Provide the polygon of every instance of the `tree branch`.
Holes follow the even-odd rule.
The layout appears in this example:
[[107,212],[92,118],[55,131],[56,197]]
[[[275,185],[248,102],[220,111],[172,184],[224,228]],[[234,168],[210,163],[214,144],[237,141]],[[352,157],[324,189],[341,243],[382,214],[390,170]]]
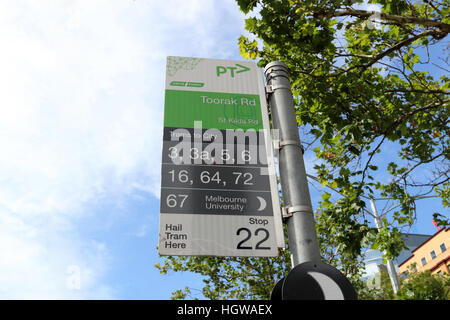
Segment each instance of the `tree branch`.
[[444,155],[444,153],[441,153],[427,160],[421,161],[420,161],[402,174],[401,176],[394,181],[396,183],[401,180],[406,178],[410,172],[411,173],[414,170],[419,166],[423,164],[429,163]]
[[406,17],[373,11],[357,10],[348,8],[350,9],[339,11],[319,11],[314,13],[313,16],[317,18],[328,18],[345,16],[349,16],[361,18],[368,18],[373,15],[375,15],[380,19],[394,22],[404,24],[413,24],[420,25],[426,27],[431,27],[439,29],[443,33],[450,33],[450,25],[439,21],[409,16]]
[[383,90],[383,92],[390,93],[395,93],[399,92],[408,93],[415,93],[434,94],[446,94],[446,95],[450,94],[450,91],[438,90],[426,90],[414,88],[409,89],[399,88],[395,88],[393,89],[387,89]]
[[381,146],[385,140],[386,139],[386,135],[384,135],[379,143],[375,148],[374,150],[370,152],[370,155],[368,161],[367,161],[364,169],[362,173],[362,177],[361,182],[364,182],[366,173],[369,167],[369,165],[373,157],[377,151]]
[[393,46],[386,50],[380,53],[373,57],[371,61],[365,64],[355,65],[340,72],[335,74],[331,74],[328,76],[338,76],[351,70],[357,68],[362,68],[362,73],[368,68],[386,56],[395,51],[401,49],[401,48],[410,44],[419,38],[438,34],[436,30],[431,29],[422,32],[404,40],[399,42]]

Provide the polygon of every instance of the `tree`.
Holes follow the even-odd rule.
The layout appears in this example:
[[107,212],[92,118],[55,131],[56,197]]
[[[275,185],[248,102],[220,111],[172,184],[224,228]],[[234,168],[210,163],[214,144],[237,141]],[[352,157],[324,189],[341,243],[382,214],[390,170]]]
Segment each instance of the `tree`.
[[450,275],[446,273],[442,274],[433,274],[428,270],[422,272],[418,272],[411,269],[407,279],[400,279],[400,290],[395,294],[390,283],[390,279],[386,270],[381,269],[378,282],[374,280],[368,280],[360,290],[360,299],[369,300],[450,300]]
[[450,300],[450,275],[446,274],[440,275],[433,274],[428,270],[421,272],[412,272],[408,278],[408,280],[403,282],[401,287],[397,294],[397,299],[408,300]]
[[[444,206],[448,206],[450,161],[449,140],[449,97],[448,58],[439,51],[446,51],[443,41],[450,31],[449,2],[390,0],[368,1],[379,8],[380,12],[361,10],[363,1],[317,1],[237,0],[240,7],[247,14],[256,9],[259,15],[246,19],[246,29],[258,39],[251,39],[241,36],[239,43],[242,55],[247,58],[258,58],[260,67],[271,61],[282,60],[289,67],[293,94],[296,102],[298,124],[303,128],[304,143],[321,161],[315,168],[322,186],[331,186],[343,196],[335,202],[330,201],[331,193],[324,193],[318,217],[320,234],[335,234],[339,243],[339,253],[359,254],[361,244],[370,245],[387,252],[388,257],[396,256],[403,247],[400,235],[400,229],[415,222],[415,201],[422,196],[433,194],[441,197]],[[372,229],[363,198],[391,197],[400,204],[390,219],[383,219],[383,229],[379,232]],[[436,213],[442,224],[449,223],[442,214]]]
[[[246,58],[257,59],[261,68],[271,61],[280,60],[288,65],[298,122],[306,152],[313,152],[320,161],[315,167],[319,183],[339,192],[339,198],[333,202],[331,193],[325,191],[316,215],[317,229],[323,257],[326,262],[338,267],[351,279],[358,290],[364,288],[359,280],[361,268],[360,256],[362,248],[369,247],[385,251],[388,258],[396,257],[404,247],[400,234],[402,228],[411,226],[416,219],[415,201],[422,196],[433,194],[441,197],[444,207],[450,204],[449,97],[449,67],[444,41],[450,30],[450,9],[448,1],[369,0],[370,4],[378,6],[379,12],[364,10],[363,1],[347,0],[288,0],[236,0],[240,8],[246,14],[258,13],[246,19],[246,29],[254,36],[254,40],[241,36],[239,40],[240,53]],[[157,265],[164,274],[170,270],[198,272],[206,277],[203,293],[207,298],[267,298],[274,283],[289,271],[289,255],[283,251],[277,259],[197,258],[167,258],[163,266]],[[397,201],[398,207],[388,218],[383,216],[381,230],[374,229],[364,199],[389,197]],[[449,221],[437,212],[435,221],[445,224]],[[178,298],[187,294],[179,291]]]
[[372,279],[367,280],[362,287],[359,292],[359,300],[390,300],[395,299],[395,297],[388,272],[384,268],[380,268],[380,272],[379,273],[378,278]]
[[[164,274],[170,271],[181,272],[185,271],[197,273],[205,277],[204,281],[205,285],[202,289],[202,295],[206,298],[217,300],[218,299],[243,299],[247,300],[256,299],[269,299],[272,290],[277,281],[286,275],[291,268],[289,252],[285,250],[280,250],[280,254],[275,258],[248,258],[226,257],[167,257],[162,266],[158,264],[155,266]],[[177,299],[192,298],[190,287],[174,292],[172,298]]]

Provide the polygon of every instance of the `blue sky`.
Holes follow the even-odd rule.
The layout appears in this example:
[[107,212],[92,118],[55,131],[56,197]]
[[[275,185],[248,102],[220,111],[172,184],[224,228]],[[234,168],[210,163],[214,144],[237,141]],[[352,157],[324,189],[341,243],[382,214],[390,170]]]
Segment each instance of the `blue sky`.
[[[160,170],[165,64],[167,55],[193,57],[239,59],[237,39],[244,32],[244,17],[233,0],[212,1],[204,0],[169,0],[163,1],[141,0],[68,0],[64,1],[46,0],[0,0],[0,87],[0,292],[0,299],[169,299],[172,291],[188,286],[196,290],[202,287],[200,278],[194,275],[178,274],[160,275],[154,264],[162,261],[156,251],[158,234]],[[435,233],[429,209],[437,200],[427,200],[430,204],[418,204],[418,212],[422,211],[415,233]],[[311,167],[315,160],[306,158],[307,166]],[[312,199],[320,198],[312,187]]]
[[[171,55],[239,59],[237,41],[245,22],[234,1],[164,1],[132,0],[50,1],[19,1],[0,0],[0,38],[2,42],[0,54],[0,110],[0,146],[2,153],[0,160],[0,298],[134,298],[167,299],[173,290],[195,283],[196,278],[177,275],[161,276],[153,265],[159,261],[156,249],[158,220],[163,101],[166,56]],[[79,285],[70,285],[71,276],[79,274]]]

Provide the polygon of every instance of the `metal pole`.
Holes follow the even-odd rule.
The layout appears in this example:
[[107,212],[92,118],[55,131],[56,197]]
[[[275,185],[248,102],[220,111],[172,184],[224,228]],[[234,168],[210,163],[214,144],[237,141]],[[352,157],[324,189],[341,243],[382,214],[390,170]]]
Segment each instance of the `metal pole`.
[[[395,266],[392,260],[391,259],[387,259],[387,268],[388,272],[391,282],[393,290],[395,294],[397,293],[400,287],[399,281],[395,270]],[[370,199],[371,208],[374,215],[375,220],[375,224],[378,230],[381,230],[381,221],[378,215],[374,200]]]
[[271,62],[265,68],[265,74],[267,82],[267,91],[270,95],[269,100],[274,130],[278,130],[280,140],[279,161],[280,178],[285,210],[287,214],[287,229],[290,249],[294,266],[304,262],[320,262],[321,260],[313,213],[301,146],[288,73],[288,67],[283,62]]

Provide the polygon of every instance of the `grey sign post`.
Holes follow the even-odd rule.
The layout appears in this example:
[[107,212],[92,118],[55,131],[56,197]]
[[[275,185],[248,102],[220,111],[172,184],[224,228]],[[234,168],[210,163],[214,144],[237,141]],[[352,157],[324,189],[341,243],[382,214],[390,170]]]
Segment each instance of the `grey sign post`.
[[288,239],[293,262],[293,268],[286,277],[280,280],[275,286],[272,292],[272,300],[303,300],[307,299],[330,300],[344,300],[357,299],[357,295],[350,281],[337,269],[322,262],[318,242],[303,157],[303,151],[300,141],[296,119],[287,66],[281,62],[272,62],[265,67],[265,74],[267,82],[266,91],[269,96],[269,104],[271,109],[274,130],[278,130],[279,138],[279,167],[281,187],[284,199],[284,215],[287,221]]
[[281,62],[271,62],[265,68],[265,74],[267,82],[266,90],[269,94],[269,104],[271,109],[274,130],[278,130],[280,139],[279,162],[280,179],[284,201],[284,205],[287,216],[287,226],[290,250],[293,258],[294,265],[309,261],[320,262],[321,258],[316,231],[303,157],[296,119],[287,66]]

